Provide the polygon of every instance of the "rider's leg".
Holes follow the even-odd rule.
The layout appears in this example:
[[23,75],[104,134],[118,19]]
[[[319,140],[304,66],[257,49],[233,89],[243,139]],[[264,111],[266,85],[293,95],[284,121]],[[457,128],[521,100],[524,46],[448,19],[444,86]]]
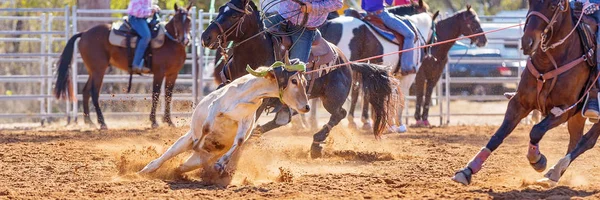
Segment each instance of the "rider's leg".
[[279,30],[279,26],[273,27],[274,25],[279,23],[285,19],[280,15],[278,13],[267,18],[263,21],[264,23],[265,28],[271,28],[271,31],[277,31]]
[[144,66],[143,56],[150,42],[151,38],[150,30],[149,30],[146,18],[140,18],[132,16],[129,16],[129,22],[132,27],[137,33],[139,37],[135,51],[133,62],[133,71],[137,73],[149,73],[150,69]]
[[[403,49],[409,49],[414,47],[415,33],[410,29],[408,25],[396,17],[386,11],[383,11],[378,15],[382,20],[386,26],[403,35],[404,39]],[[401,65],[401,71],[411,73],[416,73],[416,68],[413,57],[414,53],[413,51],[402,52]]]
[[[589,94],[590,95],[588,101],[586,109],[584,113],[584,117],[596,120],[600,117],[600,107],[598,101],[598,96],[600,96],[598,92],[598,88],[600,88],[600,80],[597,81],[596,87],[591,90]],[[597,30],[596,36],[597,46],[596,46],[597,68],[596,72],[597,74],[600,70],[600,52],[599,54],[600,48],[600,29]],[[597,22],[600,22],[600,11],[596,11],[592,16],[596,19]]]

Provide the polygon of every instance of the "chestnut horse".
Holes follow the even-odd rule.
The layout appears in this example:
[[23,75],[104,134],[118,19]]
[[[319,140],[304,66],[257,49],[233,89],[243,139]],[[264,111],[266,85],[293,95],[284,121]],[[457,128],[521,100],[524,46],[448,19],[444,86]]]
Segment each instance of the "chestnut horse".
[[[587,90],[591,70],[590,66],[584,61],[584,52],[580,37],[577,33],[571,34],[578,20],[573,20],[568,0],[529,0],[529,10],[522,40],[523,53],[530,56],[527,65],[527,70],[523,72],[516,94],[509,102],[502,124],[483,149],[469,162],[465,168],[458,171],[452,179],[465,185],[470,184],[472,175],[478,172],[489,155],[500,146],[505,138],[510,134],[523,118],[527,116],[534,109],[540,110],[546,117],[531,129],[527,160],[536,171],[541,172],[545,170],[547,161],[545,156],[540,152],[539,143],[547,131],[567,121],[570,138],[567,152],[571,152],[582,135],[585,121],[580,112],[582,106],[581,99]],[[598,130],[597,124],[591,131],[597,136]]]
[[[102,24],[94,27],[86,31],[75,34],[69,40],[61,55],[58,67],[58,74],[55,89],[55,96],[58,98],[67,98],[71,101],[76,101],[76,91],[73,91],[69,71],[73,54],[74,44],[77,39],[81,38],[78,45],[81,56],[89,74],[89,78],[82,90],[83,98],[84,122],[87,124],[93,124],[90,118],[89,111],[89,101],[91,96],[97,115],[98,121],[101,129],[108,129],[98,102],[100,91],[105,73],[109,65],[114,66],[125,71],[129,71],[130,59],[129,54],[133,55],[133,52],[128,53],[126,48],[114,46],[109,43],[109,36],[112,26],[109,24]],[[150,118],[153,127],[158,127],[156,120],[156,109],[159,98],[162,82],[166,77],[165,92],[165,98],[166,104],[164,118],[164,122],[171,126],[174,125],[170,116],[170,106],[173,88],[179,72],[183,65],[186,58],[186,53],[185,49],[189,41],[188,37],[191,25],[191,19],[188,13],[191,5],[186,8],[180,8],[175,4],[175,15],[165,26],[166,31],[169,36],[165,41],[162,47],[151,50],[153,54],[151,72],[154,75],[153,80],[152,108]]]

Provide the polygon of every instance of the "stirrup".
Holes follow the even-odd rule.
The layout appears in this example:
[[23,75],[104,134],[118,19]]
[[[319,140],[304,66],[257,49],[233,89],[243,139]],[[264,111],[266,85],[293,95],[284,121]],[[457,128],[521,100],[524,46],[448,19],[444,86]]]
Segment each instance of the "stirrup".
[[[600,112],[597,110],[592,108],[588,108],[590,101],[590,95],[588,94],[584,103],[584,109],[582,109],[582,116],[589,119],[589,121],[593,123],[597,123],[600,119]],[[597,103],[596,101],[597,106],[596,108],[600,107],[600,103],[598,97],[600,97],[600,96],[597,96]]]

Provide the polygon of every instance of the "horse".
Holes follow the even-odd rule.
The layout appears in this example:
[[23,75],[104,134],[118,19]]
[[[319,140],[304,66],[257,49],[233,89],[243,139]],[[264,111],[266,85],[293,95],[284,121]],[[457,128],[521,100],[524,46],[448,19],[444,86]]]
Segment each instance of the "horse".
[[[115,46],[109,43],[109,36],[112,26],[109,24],[103,24],[91,28],[86,31],[75,34],[68,41],[60,57],[58,65],[58,74],[54,91],[56,98],[65,98],[71,101],[76,101],[76,91],[73,91],[69,71],[72,59],[74,46],[77,39],[80,38],[78,45],[80,54],[89,74],[89,78],[82,90],[83,98],[84,121],[86,124],[93,125],[89,113],[89,101],[91,96],[93,104],[96,110],[97,118],[101,130],[105,130],[108,128],[106,124],[98,101],[103,79],[105,72],[109,65],[113,66],[125,71],[129,71],[129,66],[131,62],[127,48]],[[188,37],[191,26],[191,19],[189,15],[191,4],[186,8],[180,8],[176,3],[174,7],[175,12],[174,17],[164,26],[167,35],[169,39],[166,39],[162,47],[151,50],[153,54],[151,72],[154,75],[153,80],[152,108],[150,116],[150,120],[153,128],[158,127],[156,120],[156,109],[158,102],[162,83],[164,78],[166,80],[165,87],[165,106],[164,122],[171,126],[174,126],[170,116],[170,107],[173,89],[180,70],[183,66],[186,57],[186,53],[185,49],[189,41]]]
[[[204,181],[225,185],[229,185],[234,170],[236,159],[242,147],[251,136],[252,130],[256,126],[257,110],[265,98],[279,98],[293,109],[301,113],[307,113],[310,109],[305,89],[306,85],[306,80],[303,75],[305,64],[290,65],[278,62],[269,67],[260,67],[255,71],[248,67],[249,74],[243,76],[205,96],[196,107],[193,113],[189,131],[178,139],[169,149],[158,158],[147,164],[139,173],[144,174],[155,172],[164,162],[186,151],[193,150],[193,154],[175,170],[177,174],[188,172],[204,166],[203,177],[208,177]],[[213,178],[212,172],[216,172],[220,176]]]
[[[350,60],[356,60],[381,55],[387,52],[391,52],[398,51],[399,47],[395,44],[382,37],[378,34],[375,34],[371,27],[361,20],[354,17],[342,16],[329,21],[319,29],[323,32],[324,38],[340,47],[345,54],[350,56]],[[417,28],[417,38],[419,38],[417,46],[423,45],[428,41],[425,41],[429,36],[433,20],[432,14],[426,13],[415,14],[407,17]],[[397,53],[396,55],[387,56],[370,60],[369,62],[388,65],[387,70],[391,72],[398,62],[400,57]],[[396,77],[400,82],[403,94],[407,94],[410,86],[414,80],[416,74],[397,75]],[[352,98],[350,112],[348,119],[350,125],[354,126],[353,114],[358,94],[358,90],[354,89],[352,92]],[[363,121],[367,126],[362,127],[370,127],[368,112],[368,106],[363,106]],[[417,51],[414,57],[417,68],[420,64],[421,51]],[[401,122],[401,110],[398,117],[398,122]],[[360,84],[355,82],[356,86]],[[364,98],[368,101],[368,98]]]
[[[448,61],[448,52],[455,42],[451,42],[433,46],[431,49],[432,56],[423,59],[422,64],[417,73],[415,81],[416,100],[416,104],[414,117],[417,122],[417,126],[430,126],[428,119],[429,107],[433,90],[440,78]],[[481,27],[479,19],[476,12],[467,4],[467,9],[459,12],[447,18],[436,23],[437,37],[438,41],[445,41],[455,39],[462,35],[467,36],[484,32]],[[487,43],[487,39],[484,34],[479,36],[470,38],[471,44],[475,44],[479,47],[484,47]],[[423,102],[423,96],[425,99]]]
[[[598,129],[597,124],[589,131],[576,150],[575,146],[582,136],[585,119],[580,113],[583,106],[581,102],[586,92],[593,84],[588,78],[592,75],[591,66],[585,62],[590,60],[586,58],[589,49],[585,49],[579,34],[572,34],[578,22],[573,20],[569,2],[565,0],[556,0],[552,1],[529,1],[529,9],[522,39],[522,48],[524,55],[528,55],[527,68],[522,75],[515,96],[509,100],[503,123],[490,139],[486,146],[481,149],[464,168],[459,170],[451,179],[465,185],[471,184],[471,176],[481,170],[483,164],[492,152],[497,149],[523,118],[527,116],[534,109],[540,110],[546,117],[531,129],[527,158],[529,163],[536,171],[541,172],[545,170],[547,161],[546,157],[541,153],[539,143],[547,131],[567,121],[570,136],[567,153],[591,147],[592,143],[588,134],[597,135]],[[558,176],[566,166],[561,165],[548,175],[550,176]],[[595,59],[595,55],[591,55],[591,59]]]
[[[420,0],[417,2],[412,1],[411,4],[396,6],[385,8],[390,12],[397,15],[401,16],[406,15],[412,15],[421,13],[425,12],[429,9],[429,5],[422,0]],[[214,81],[218,85],[224,82],[220,74],[223,73],[223,67],[225,63],[223,62],[222,57],[221,49],[217,49],[215,57],[214,64],[215,68],[213,72]],[[328,21],[340,17],[339,13],[337,11],[333,11],[328,14],[327,19]],[[324,36],[322,37],[326,38],[323,29],[319,27]],[[328,25],[327,21],[322,27]],[[335,40],[331,40],[331,42]]]
[[[414,1],[410,4],[390,7],[386,8],[389,12],[400,16],[407,15],[412,15],[422,13],[427,11],[430,7],[422,0],[417,1],[419,2],[414,2]],[[327,41],[335,43],[339,42],[339,36],[332,36],[331,33],[337,33],[337,29],[342,28],[337,25],[331,25],[330,20],[340,17],[337,11],[333,11],[328,14],[327,19],[328,21],[323,25],[319,29]],[[223,58],[223,54],[221,49],[217,49],[214,63],[215,67],[213,74],[214,80],[217,85],[223,84],[223,74],[227,72],[223,71],[225,63]],[[316,109],[313,109],[311,112],[309,121],[310,122],[306,124],[311,128],[317,128]],[[303,128],[304,125],[303,122],[307,122],[303,114],[302,116],[301,121],[292,120],[292,125],[298,125],[299,128]],[[353,103],[349,111],[350,116],[354,114],[354,108],[355,103]],[[363,109],[368,109],[368,101],[364,101]],[[313,106],[316,106],[316,100],[313,100]],[[353,94],[359,90],[352,90]],[[369,118],[369,116],[367,115],[364,117]],[[367,127],[366,129],[371,129]]]
[[[231,49],[232,55],[227,63],[227,77],[231,79],[237,78],[245,74],[244,67],[247,63],[251,66],[269,65],[275,61],[273,39],[270,33],[266,33],[257,6],[250,0],[232,0],[228,3],[220,7],[218,17],[206,29],[201,37],[203,46],[214,49],[226,42],[231,41],[236,45]],[[393,83],[385,70],[374,65],[364,64],[348,64],[312,75],[313,87],[309,87],[309,99],[319,98],[328,112],[332,114],[327,124],[313,136],[313,143],[311,147],[311,157],[316,158],[322,156],[322,144],[327,138],[331,129],[335,126],[346,116],[347,111],[342,107],[350,91],[352,79],[352,71],[357,72],[364,79],[371,80],[364,87],[368,94],[374,97],[369,100],[376,110],[374,132],[378,138],[387,122],[388,112],[387,107],[394,107],[394,102],[387,101],[393,92]],[[256,129],[263,133],[286,124],[290,119],[275,120],[281,116],[284,109],[280,109],[274,120]],[[333,64],[349,63],[343,53],[336,47],[328,43],[327,44],[338,56],[333,60]],[[280,103],[276,100],[263,104],[266,106]]]

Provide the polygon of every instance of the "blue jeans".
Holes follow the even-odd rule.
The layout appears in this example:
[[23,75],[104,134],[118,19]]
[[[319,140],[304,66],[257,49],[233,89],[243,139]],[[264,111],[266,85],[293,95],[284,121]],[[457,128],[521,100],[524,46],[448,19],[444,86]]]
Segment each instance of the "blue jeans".
[[[316,34],[321,34],[316,30],[309,30],[305,28],[303,30],[291,35],[292,47],[289,51],[289,55],[290,59],[296,58],[303,62],[307,63],[309,58],[313,40],[314,40]],[[284,20],[284,18],[278,14],[277,14],[264,21],[266,29]],[[288,30],[294,30],[300,27],[288,22],[287,25]],[[281,32],[277,27],[273,27],[272,30]]]
[[[378,15],[386,26],[403,35],[404,39],[403,49],[409,49],[414,47],[415,33],[409,28],[410,27],[398,18],[388,12],[385,10]],[[409,71],[416,67],[414,63],[414,51],[407,51],[402,54],[401,63],[401,67],[402,71]]]
[[129,22],[132,27],[137,33],[139,36],[136,46],[134,58],[132,64],[134,68],[139,68],[143,67],[143,62],[142,62],[144,54],[151,40],[151,34],[148,25],[147,18],[140,18],[133,16],[129,15]]

